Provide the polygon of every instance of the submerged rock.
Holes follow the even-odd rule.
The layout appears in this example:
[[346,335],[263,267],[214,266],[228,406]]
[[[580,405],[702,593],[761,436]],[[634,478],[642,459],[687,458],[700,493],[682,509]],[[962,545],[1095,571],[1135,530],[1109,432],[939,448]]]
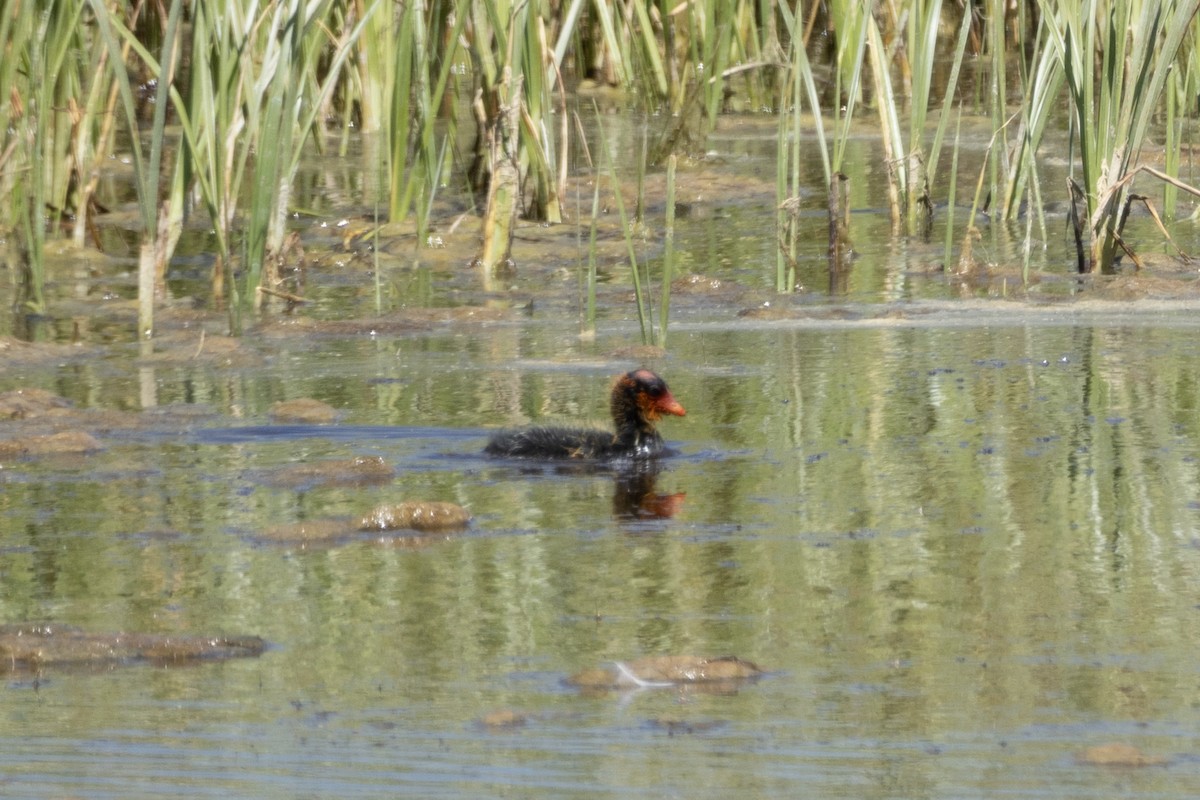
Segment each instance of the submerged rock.
[[0,457],[9,459],[50,455],[75,455],[93,452],[103,449],[101,443],[86,432],[69,430],[53,434],[20,437],[0,442]]
[[321,401],[310,398],[298,398],[298,399],[276,402],[270,408],[268,413],[273,422],[281,423],[318,424],[327,424],[336,421],[338,414],[333,407]]
[[354,521],[343,519],[320,519],[276,526],[265,531],[258,537],[265,541],[280,544],[293,544],[305,549],[312,547],[332,546],[347,542],[366,539],[368,534],[381,534],[370,539],[378,544],[406,547],[420,547],[448,537],[433,534],[448,534],[467,525],[471,515],[463,508],[452,503],[431,501],[411,501],[392,505],[379,506],[366,515]]
[[465,527],[470,521],[471,515],[465,508],[449,502],[427,501],[410,501],[392,505],[381,505],[360,519],[359,529],[363,531],[392,531],[396,530],[441,531]]
[[1149,756],[1136,747],[1125,743],[1107,743],[1100,745],[1092,746],[1077,754],[1076,761],[1081,764],[1089,766],[1116,767],[1135,767],[1162,766],[1168,764],[1168,759],[1157,756]]
[[732,291],[740,291],[740,287],[726,280],[701,274],[690,273],[674,279],[671,286],[673,293],[688,293],[723,296],[727,295]]
[[68,400],[43,389],[35,388],[23,388],[0,393],[0,419],[28,419],[40,416],[56,409],[70,408],[71,404]]
[[501,708],[488,713],[479,719],[479,723],[484,727],[493,731],[509,730],[521,727],[528,723],[529,716],[523,712],[508,708]]
[[352,537],[357,532],[350,523],[344,520],[320,519],[275,526],[264,531],[259,536],[262,540],[275,543],[296,544],[305,547],[309,545],[330,544]]
[[[64,344],[44,342],[29,342],[9,336],[0,335],[0,361],[7,365],[54,365],[93,358],[97,352],[95,348],[78,343]],[[76,332],[78,335],[78,320],[76,320]]]
[[229,366],[248,366],[262,362],[261,355],[250,350],[243,339],[208,333],[204,330],[161,331],[153,340],[154,351],[139,356],[140,364],[175,365],[192,363],[217,364]]
[[567,679],[568,684],[582,689],[601,690],[692,685],[706,685],[712,688],[730,688],[736,684],[756,679],[765,673],[755,663],[732,656],[712,658],[681,655],[647,657],[627,662],[614,662],[612,667],[593,668],[576,673]]
[[318,486],[354,486],[383,484],[392,480],[396,473],[381,457],[359,456],[351,459],[333,460],[310,463],[286,465],[266,475],[266,482],[273,486],[296,488]]
[[666,717],[647,719],[647,723],[650,727],[662,730],[670,736],[698,734],[716,730],[726,725],[726,721],[718,720],[689,720]]
[[44,623],[21,623],[0,626],[0,672],[54,666],[83,666],[119,663],[150,662],[161,664],[181,663],[261,655],[265,648],[264,640],[256,636],[181,636],[165,634],[130,633],[91,633],[72,626]]

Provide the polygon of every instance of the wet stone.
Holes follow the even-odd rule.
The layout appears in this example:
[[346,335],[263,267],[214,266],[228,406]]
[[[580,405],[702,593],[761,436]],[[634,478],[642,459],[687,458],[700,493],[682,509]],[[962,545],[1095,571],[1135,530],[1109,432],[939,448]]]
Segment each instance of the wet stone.
[[567,679],[568,684],[579,688],[597,690],[678,686],[689,685],[731,685],[756,679],[765,674],[755,663],[732,656],[712,658],[682,655],[646,657],[626,662],[614,662],[612,666],[583,670]]
[[0,393],[0,419],[28,419],[38,417],[56,409],[70,408],[71,402],[42,388],[23,388]]
[[664,731],[670,736],[698,734],[716,730],[726,725],[725,721],[717,720],[689,720],[666,717],[649,719],[647,723],[650,727]]
[[671,283],[672,292],[722,296],[734,292],[740,292],[740,288],[729,281],[706,275],[691,273],[678,278]]
[[28,342],[9,336],[0,336],[0,362],[9,365],[36,365],[59,364],[72,361],[85,360],[93,356],[96,352],[95,348],[78,344],[61,344],[45,342]]
[[290,488],[310,488],[316,486],[354,486],[377,485],[388,483],[395,477],[395,471],[381,457],[369,456],[359,456],[351,459],[330,460],[311,463],[286,465],[269,473],[266,478],[268,485]]
[[0,458],[12,459],[56,455],[75,455],[89,453],[103,449],[102,444],[87,432],[69,430],[53,434],[29,436],[0,441]]
[[427,501],[409,501],[397,504],[379,506],[361,519],[359,525],[360,530],[373,532],[402,530],[427,531],[442,531],[463,528],[470,522],[471,515],[465,508],[449,502]]
[[1090,747],[1077,754],[1076,761],[1081,764],[1089,766],[1112,767],[1135,767],[1162,766],[1168,764],[1168,759],[1158,756],[1151,756],[1146,754],[1137,747],[1124,743],[1107,743]]
[[247,348],[242,340],[232,337],[208,334],[203,331],[167,331],[156,336],[153,341],[154,351],[144,355],[139,359],[142,364],[173,365],[192,363],[219,364],[229,366],[246,366],[259,363],[262,357]]
[[528,715],[522,712],[507,708],[492,711],[480,718],[479,723],[484,727],[493,731],[511,730],[526,725],[528,721]]
[[350,537],[356,533],[352,525],[343,520],[320,519],[276,526],[263,531],[259,536],[262,540],[273,543],[294,544],[304,547],[311,545],[328,545]]
[[298,398],[298,399],[276,402],[269,408],[269,416],[275,423],[328,424],[337,420],[338,412],[333,407],[321,401],[310,398]]
[[93,633],[71,626],[46,623],[21,623],[0,626],[0,672],[54,666],[81,666],[143,662],[162,664],[183,663],[260,655],[266,649],[264,640],[256,636],[186,636],[140,633]]

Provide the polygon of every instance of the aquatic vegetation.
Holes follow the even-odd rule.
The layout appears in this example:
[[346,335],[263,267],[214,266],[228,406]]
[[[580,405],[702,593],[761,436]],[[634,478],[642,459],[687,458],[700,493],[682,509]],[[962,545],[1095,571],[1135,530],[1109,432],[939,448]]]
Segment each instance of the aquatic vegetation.
[[[1137,168],[1141,149],[1177,55],[1200,7],[1198,0],[1135,3],[1131,1],[1103,4],[1095,0],[1076,1],[1054,5],[1042,4],[1050,45],[1062,63],[1071,108],[1073,140],[1078,145],[1081,173],[1074,192],[1083,201],[1086,237],[1083,243],[1090,271],[1110,271],[1119,253],[1133,254],[1120,235],[1128,210],[1131,178]],[[1092,63],[1097,52],[1101,58],[1098,67]]]
[[[1083,268],[1105,271],[1130,248],[1121,237],[1145,141],[1156,115],[1165,115],[1164,209],[1171,218],[1179,188],[1180,152],[1200,72],[1195,16],[1200,0],[985,3],[958,12],[938,0],[914,0],[877,8],[841,1],[810,7],[802,19],[790,3],[725,0],[712,3],[538,2],[294,0],[226,6],[178,1],[155,5],[75,0],[39,10],[19,1],[0,23],[0,83],[11,88],[0,110],[0,232],[6,239],[5,260],[20,277],[12,304],[23,313],[46,313],[45,245],[66,225],[74,245],[135,249],[138,257],[139,333],[152,334],[155,304],[168,295],[173,253],[188,220],[206,217],[214,256],[210,304],[227,306],[235,333],[277,293],[301,158],[339,135],[344,152],[351,128],[380,137],[379,192],[391,223],[416,219],[415,249],[429,247],[435,199],[446,186],[469,187],[484,223],[477,258],[484,284],[521,260],[513,251],[513,229],[520,218],[561,225],[565,188],[573,170],[591,169],[570,89],[585,85],[615,88],[617,108],[646,113],[644,171],[670,167],[671,159],[703,153],[706,138],[726,112],[778,114],[776,291],[795,289],[797,220],[790,200],[801,195],[801,135],[814,130],[821,150],[834,268],[851,247],[847,213],[871,170],[886,169],[887,195],[866,202],[890,205],[899,235],[927,234],[935,208],[946,202],[937,169],[953,106],[969,105],[990,121],[993,142],[980,191],[980,211],[1011,221],[1022,207],[1038,210],[1026,227],[1026,266],[1035,226],[1047,237],[1041,207],[1051,199],[1076,197]],[[94,229],[96,212],[123,199],[100,179],[115,155],[130,164],[137,201],[136,242],[101,242]],[[1038,180],[1038,153],[1065,100],[1070,109],[1076,188],[1047,190]],[[665,341],[673,244],[669,213],[663,232],[666,258],[657,325],[631,247],[630,262],[644,340]],[[863,108],[874,108],[885,164],[847,163],[847,149]],[[958,86],[967,52],[979,55],[968,91]],[[615,187],[629,178],[602,159]],[[948,77],[940,78],[939,53],[948,54]],[[466,148],[458,132],[471,128],[475,141]]]

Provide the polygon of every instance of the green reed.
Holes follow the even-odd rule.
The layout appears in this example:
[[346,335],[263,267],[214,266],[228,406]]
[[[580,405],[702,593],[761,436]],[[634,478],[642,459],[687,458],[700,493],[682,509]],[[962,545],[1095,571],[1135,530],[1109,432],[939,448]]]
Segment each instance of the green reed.
[[[371,23],[371,34],[362,48],[369,56],[366,63],[390,64],[390,69],[380,70],[391,79],[381,89],[373,88],[370,95],[378,95],[390,160],[389,220],[396,221],[406,219],[412,210],[416,210],[419,242],[425,241],[429,225],[428,211],[437,192],[443,164],[436,144],[438,111],[446,100],[452,70],[458,55],[458,42],[471,15],[463,3],[437,3],[430,14],[421,3],[404,4],[393,11],[386,5]],[[441,26],[449,15],[454,25],[446,31]],[[435,42],[447,42],[446,49],[434,48]]]
[[[129,141],[144,243],[139,278],[143,331],[149,330],[153,297],[161,294],[187,202],[198,200],[212,222],[217,260],[213,296],[229,304],[233,329],[262,300],[258,290],[281,251],[300,153],[321,148],[329,126],[354,122],[364,131],[382,131],[386,146],[388,215],[394,221],[414,216],[423,243],[440,186],[463,180],[473,155],[475,188],[488,191],[489,243],[480,260],[494,264],[509,257],[516,214],[557,223],[568,169],[568,102],[563,86],[593,67],[628,91],[629,104],[657,112],[668,133],[652,164],[699,144],[729,104],[758,109],[773,97],[779,114],[777,187],[780,203],[776,288],[794,288],[797,221],[782,206],[801,192],[801,132],[816,128],[830,197],[842,171],[851,128],[866,93],[877,110],[897,202],[907,204],[909,230],[921,204],[933,204],[937,166],[971,26],[968,12],[951,33],[937,27],[950,10],[942,0],[906,0],[879,10],[848,0],[835,0],[798,20],[791,4],[761,0],[716,0],[707,4],[442,0],[391,5],[378,0],[330,0],[140,5],[127,0],[70,0],[44,7],[11,0],[15,13],[0,16],[0,82],[10,94],[0,106],[0,225],[27,266],[28,309],[45,309],[44,247],[67,210],[75,212],[74,240],[83,245],[96,177],[116,141]],[[1015,40],[1006,33],[1004,0],[988,0],[972,9],[982,15],[989,76],[987,107],[995,131],[981,193],[1011,218],[1019,207],[1041,208],[1037,153],[1058,105],[1069,101],[1091,268],[1107,269],[1124,246],[1119,233],[1141,147],[1153,115],[1166,114],[1167,175],[1177,175],[1189,108],[1182,103],[1200,87],[1200,46],[1194,16],[1200,0],[1074,0],[1018,4]],[[836,45],[826,88],[808,63],[805,24],[823,22]],[[936,53],[955,58],[932,145],[924,147]],[[656,331],[646,294],[649,274],[632,260],[644,338]],[[133,82],[152,77],[159,81],[150,119],[139,117]],[[454,144],[461,125],[476,125],[478,149],[461,160]],[[1009,107],[1004,74],[1019,70],[1022,103]],[[1168,181],[1163,200],[1171,212],[1177,187]],[[659,303],[659,336],[665,336],[667,305]],[[133,31],[153,31],[154,42],[140,41]],[[669,296],[669,264],[665,264],[663,300]]]
[[[801,136],[805,98],[813,113],[812,118],[818,141],[826,186],[831,186],[834,174],[826,141],[816,85],[795,16],[786,12],[783,17],[790,41],[788,77],[779,83],[777,104],[778,110],[776,177],[776,291],[781,293],[794,291],[797,279],[796,259],[798,248],[798,199],[801,187]],[[844,153],[844,138],[836,157]]]
[[659,324],[655,343],[660,347],[666,346],[669,317],[671,283],[674,277],[675,259],[676,171],[677,163],[677,156],[673,154],[668,157],[666,169],[666,189],[663,263],[661,280]]
[[873,15],[867,14],[865,21],[867,32],[868,51],[875,94],[875,104],[880,120],[881,140],[888,177],[888,198],[894,224],[899,222],[903,200],[908,197],[909,177],[908,161],[900,131],[899,117],[900,113],[891,80],[889,64],[884,56],[885,50],[880,30]]
[[321,127],[318,120],[341,77],[341,71],[379,2],[369,4],[357,26],[332,39],[326,21],[332,3],[310,3],[303,0],[286,0],[276,5],[269,17],[260,17],[257,35],[263,37],[260,52],[266,54],[260,71],[245,74],[249,65],[243,65],[248,128],[253,129],[254,154],[253,173],[243,239],[241,309],[262,306],[265,295],[257,291],[265,279],[277,280],[276,262],[283,252],[288,208],[297,170],[308,140],[321,144]]
[[960,136],[961,132],[962,108],[960,104],[957,115],[954,136],[954,146],[951,153],[951,163],[947,191],[947,204],[945,228],[943,268],[946,272],[951,270],[957,197],[957,184]]
[[643,344],[651,344],[653,337],[653,325],[651,305],[649,301],[647,281],[643,280],[638,262],[634,241],[635,227],[627,215],[622,194],[620,180],[612,156],[613,145],[607,140],[603,124],[597,111],[595,118],[604,168],[608,175],[613,193],[613,202],[616,207],[626,246],[635,298],[636,309]]
[[48,232],[58,227],[66,212],[79,204],[80,165],[75,156],[87,156],[86,137],[95,131],[83,105],[95,85],[88,65],[98,57],[81,32],[81,18],[86,5],[78,0],[47,5],[18,3],[0,21],[0,40],[5,48],[5,57],[0,60],[0,85],[6,87],[0,115],[0,183],[4,198],[3,226],[14,232],[15,252],[8,253],[20,277],[14,305],[18,310],[40,314],[46,313],[45,284],[45,248]]
[[[1161,2],[1120,0],[1105,5],[1096,0],[1073,0],[1056,5],[1041,2],[1048,23],[1049,39],[1063,65],[1080,159],[1080,191],[1084,200],[1088,225],[1087,261],[1091,271],[1110,272],[1119,254],[1128,250],[1120,235],[1132,179],[1143,141],[1176,56],[1200,6],[1200,0],[1165,0]],[[1092,57],[1101,51],[1100,69],[1092,69]]]
[[[1058,108],[1064,76],[1062,61],[1047,40],[1047,23],[1043,18],[1031,47],[1033,70],[1022,68],[1023,95],[1028,99],[1019,106],[1020,122],[1015,150],[1010,166],[1006,184],[1007,191],[1002,200],[1000,214],[1006,219],[1015,219],[1028,184],[1037,191],[1037,153],[1047,128]],[[1030,211],[1035,213],[1045,222],[1039,205],[1035,208],[1030,206]]]
[[[172,84],[178,56],[178,39],[183,0],[173,0],[168,13],[159,56],[155,59],[135,38],[126,24],[134,19],[124,20],[97,0],[90,0],[95,16],[99,36],[108,50],[110,67],[121,99],[129,131],[141,228],[138,264],[138,336],[147,339],[153,335],[154,300],[164,283],[166,267],[181,227],[181,188],[180,163],[176,162],[171,195],[161,208],[159,198],[166,133],[167,96]],[[118,34],[128,47],[137,50],[143,61],[157,77],[154,112],[149,132],[150,153],[142,153],[139,119],[133,98],[133,91]]]
[[941,0],[914,0],[907,29],[908,50],[914,54],[911,60],[911,101],[909,139],[910,164],[915,163],[921,170],[910,183],[910,194],[908,200],[908,220],[910,233],[915,229],[918,214],[922,209],[931,216],[933,201],[931,194],[935,184],[942,145],[949,121],[968,41],[972,15],[967,11],[962,14],[953,51],[953,57],[934,136],[926,152],[924,145],[924,133],[930,101],[935,62],[936,46],[939,40],[938,24],[942,14]]
[[589,225],[589,239],[587,251],[588,257],[585,278],[585,295],[582,334],[585,338],[594,339],[596,330],[596,310],[597,266],[596,243],[598,231],[598,221],[600,209],[600,183],[597,179],[594,183],[592,206]]
[[989,151],[988,170],[988,198],[999,198],[1005,195],[1002,179],[1008,174],[1007,161],[1009,151],[1007,119],[1009,115],[1006,82],[1008,52],[1006,47],[1005,26],[1007,0],[984,0],[988,12],[986,18],[986,32],[990,64],[988,109],[991,117],[993,137],[998,137]]
[[[14,167],[25,173],[22,180],[14,182],[14,213],[10,221],[21,250],[17,265],[22,274],[19,284],[19,295],[14,298],[14,306],[24,306],[22,310],[39,314],[45,311],[44,285],[45,281],[44,247],[47,222],[44,215],[48,164],[44,147],[54,141],[50,135],[53,101],[49,95],[51,83],[47,75],[46,33],[50,10],[38,14],[28,11],[22,14],[19,9],[12,31],[20,35],[28,56],[24,79],[12,85],[24,85],[26,101],[23,108],[12,113],[15,133],[6,149],[6,160],[14,160]],[[17,162],[18,153],[30,155]]]
[[[528,218],[554,224],[563,221],[562,203],[568,171],[569,115],[560,69],[580,18],[577,2],[571,5],[564,16],[549,16],[554,9],[541,3],[464,3],[460,17],[470,14],[471,24],[465,35],[479,93],[473,108],[477,126],[475,162],[470,174],[475,187],[487,186],[489,194],[484,226],[484,242],[477,260],[487,273],[509,258],[512,224],[520,204]],[[615,21],[611,16],[599,15],[609,25]]]

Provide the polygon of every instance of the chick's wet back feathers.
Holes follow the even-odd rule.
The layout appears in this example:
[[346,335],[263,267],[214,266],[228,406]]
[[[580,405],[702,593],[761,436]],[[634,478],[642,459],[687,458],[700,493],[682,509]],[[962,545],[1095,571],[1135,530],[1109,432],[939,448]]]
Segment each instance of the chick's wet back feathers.
[[640,369],[622,375],[615,381],[611,396],[611,410],[615,431],[557,426],[540,426],[499,433],[491,439],[485,448],[485,453],[497,456],[528,458],[599,460],[628,457],[651,457],[663,452],[663,442],[654,425],[665,414],[684,416],[686,411],[673,397],[664,380],[650,370]]

